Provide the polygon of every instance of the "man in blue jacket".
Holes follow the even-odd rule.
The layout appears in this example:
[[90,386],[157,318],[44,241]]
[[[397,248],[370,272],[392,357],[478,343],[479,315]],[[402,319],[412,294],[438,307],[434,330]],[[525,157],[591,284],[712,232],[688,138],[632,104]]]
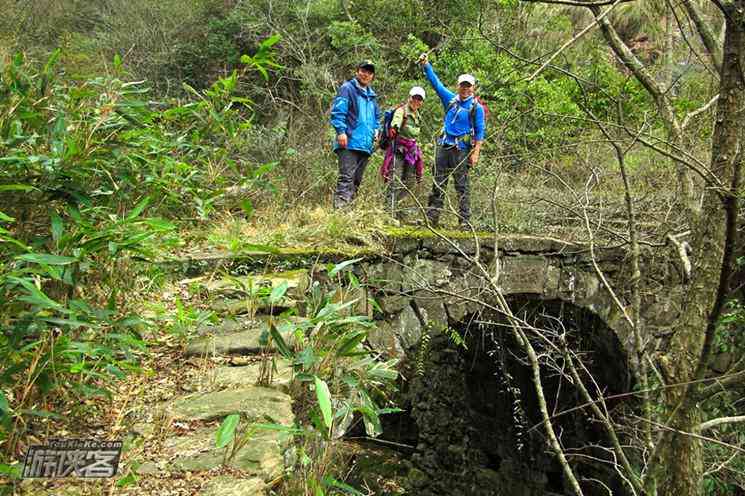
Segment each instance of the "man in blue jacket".
[[485,116],[484,109],[474,98],[475,78],[469,74],[461,74],[457,81],[457,93],[451,91],[442,84],[428,61],[426,53],[418,59],[427,79],[439,97],[445,109],[443,132],[439,138],[435,161],[435,169],[433,187],[429,198],[427,215],[431,224],[437,226],[442,209],[448,181],[452,174],[459,202],[459,227],[469,227],[470,209],[468,168],[478,163],[480,151],[485,134]]
[[380,118],[380,111],[375,93],[370,86],[375,74],[375,67],[371,60],[364,60],[357,65],[355,77],[347,81],[340,87],[332,105],[330,121],[336,133],[334,149],[338,156],[339,175],[334,200],[334,208],[340,208],[351,202],[360,186],[368,160],[374,149]]

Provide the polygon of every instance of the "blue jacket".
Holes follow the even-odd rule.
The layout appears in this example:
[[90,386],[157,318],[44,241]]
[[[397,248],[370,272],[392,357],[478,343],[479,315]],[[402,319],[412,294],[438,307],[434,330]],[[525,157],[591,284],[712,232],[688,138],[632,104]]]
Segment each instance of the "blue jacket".
[[[464,150],[471,147],[470,139],[463,140],[464,136],[472,137],[475,141],[483,141],[485,136],[485,116],[483,107],[476,102],[473,96],[462,102],[457,93],[452,92],[443,85],[432,68],[431,64],[427,63],[424,67],[424,73],[430,84],[438,95],[444,107],[446,113],[444,117],[444,134],[438,139],[439,144],[451,145],[457,144],[459,149]],[[477,105],[474,116],[474,125],[472,130],[472,125],[470,113],[473,104]]]
[[[330,122],[334,128],[337,136],[343,133],[347,134],[348,140],[347,149],[361,151],[371,155],[374,148],[374,138],[379,125],[381,114],[377,101],[377,96],[370,86],[364,88],[360,86],[357,80],[353,78],[343,83],[332,103]],[[334,139],[334,151],[340,147]]]

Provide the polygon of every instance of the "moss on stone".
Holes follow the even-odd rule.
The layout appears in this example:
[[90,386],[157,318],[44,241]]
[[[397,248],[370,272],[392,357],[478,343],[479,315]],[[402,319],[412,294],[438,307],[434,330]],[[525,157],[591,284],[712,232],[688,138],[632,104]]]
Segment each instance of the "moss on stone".
[[[439,236],[429,229],[421,227],[411,226],[406,226],[402,227],[389,227],[382,231],[381,234],[391,239],[439,239]],[[474,232],[468,230],[445,229],[438,229],[439,234],[451,239],[474,239]],[[479,239],[490,238],[495,234],[487,231],[476,231],[475,236]]]

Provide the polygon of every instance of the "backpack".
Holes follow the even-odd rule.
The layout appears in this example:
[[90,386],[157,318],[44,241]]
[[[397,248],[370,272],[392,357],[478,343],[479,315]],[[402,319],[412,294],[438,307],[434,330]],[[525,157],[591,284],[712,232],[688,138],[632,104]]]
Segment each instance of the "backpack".
[[[469,110],[469,114],[471,125],[471,134],[473,135],[475,131],[475,116],[477,105],[479,105],[483,108],[484,114],[484,121],[486,122],[489,116],[489,110],[485,102],[478,96],[474,94],[474,100],[475,104],[471,106]],[[458,98],[456,95],[450,102],[444,114],[446,114],[457,104]]]
[[[406,104],[400,104],[385,111],[383,118],[382,131],[378,144],[380,149],[385,150],[387,149],[391,142],[391,125],[394,114],[399,108],[405,107]],[[404,113],[401,128],[405,127],[408,114],[404,108]]]

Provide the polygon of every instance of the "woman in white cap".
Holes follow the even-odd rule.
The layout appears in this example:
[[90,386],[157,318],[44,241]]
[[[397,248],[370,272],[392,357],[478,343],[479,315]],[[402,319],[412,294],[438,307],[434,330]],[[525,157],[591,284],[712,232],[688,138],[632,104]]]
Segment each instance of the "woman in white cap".
[[419,86],[413,86],[409,92],[409,97],[406,104],[400,105],[393,113],[389,130],[390,141],[381,170],[381,174],[388,185],[386,196],[386,206],[394,217],[402,218],[402,212],[398,206],[399,202],[414,188],[414,176],[418,184],[421,180],[423,172],[422,152],[416,141],[420,132],[420,117],[419,110],[423,103],[426,95],[424,89]]
[[475,77],[469,74],[461,74],[457,81],[457,93],[451,91],[442,84],[428,61],[427,55],[423,53],[419,60],[427,79],[440,98],[445,110],[443,131],[438,140],[438,147],[436,152],[434,181],[428,204],[427,216],[433,227],[438,224],[449,177],[453,176],[459,201],[459,227],[468,227],[470,220],[469,182],[468,173],[469,165],[475,165],[478,161],[481,147],[485,134],[485,114],[483,106],[478,103],[474,97]]

